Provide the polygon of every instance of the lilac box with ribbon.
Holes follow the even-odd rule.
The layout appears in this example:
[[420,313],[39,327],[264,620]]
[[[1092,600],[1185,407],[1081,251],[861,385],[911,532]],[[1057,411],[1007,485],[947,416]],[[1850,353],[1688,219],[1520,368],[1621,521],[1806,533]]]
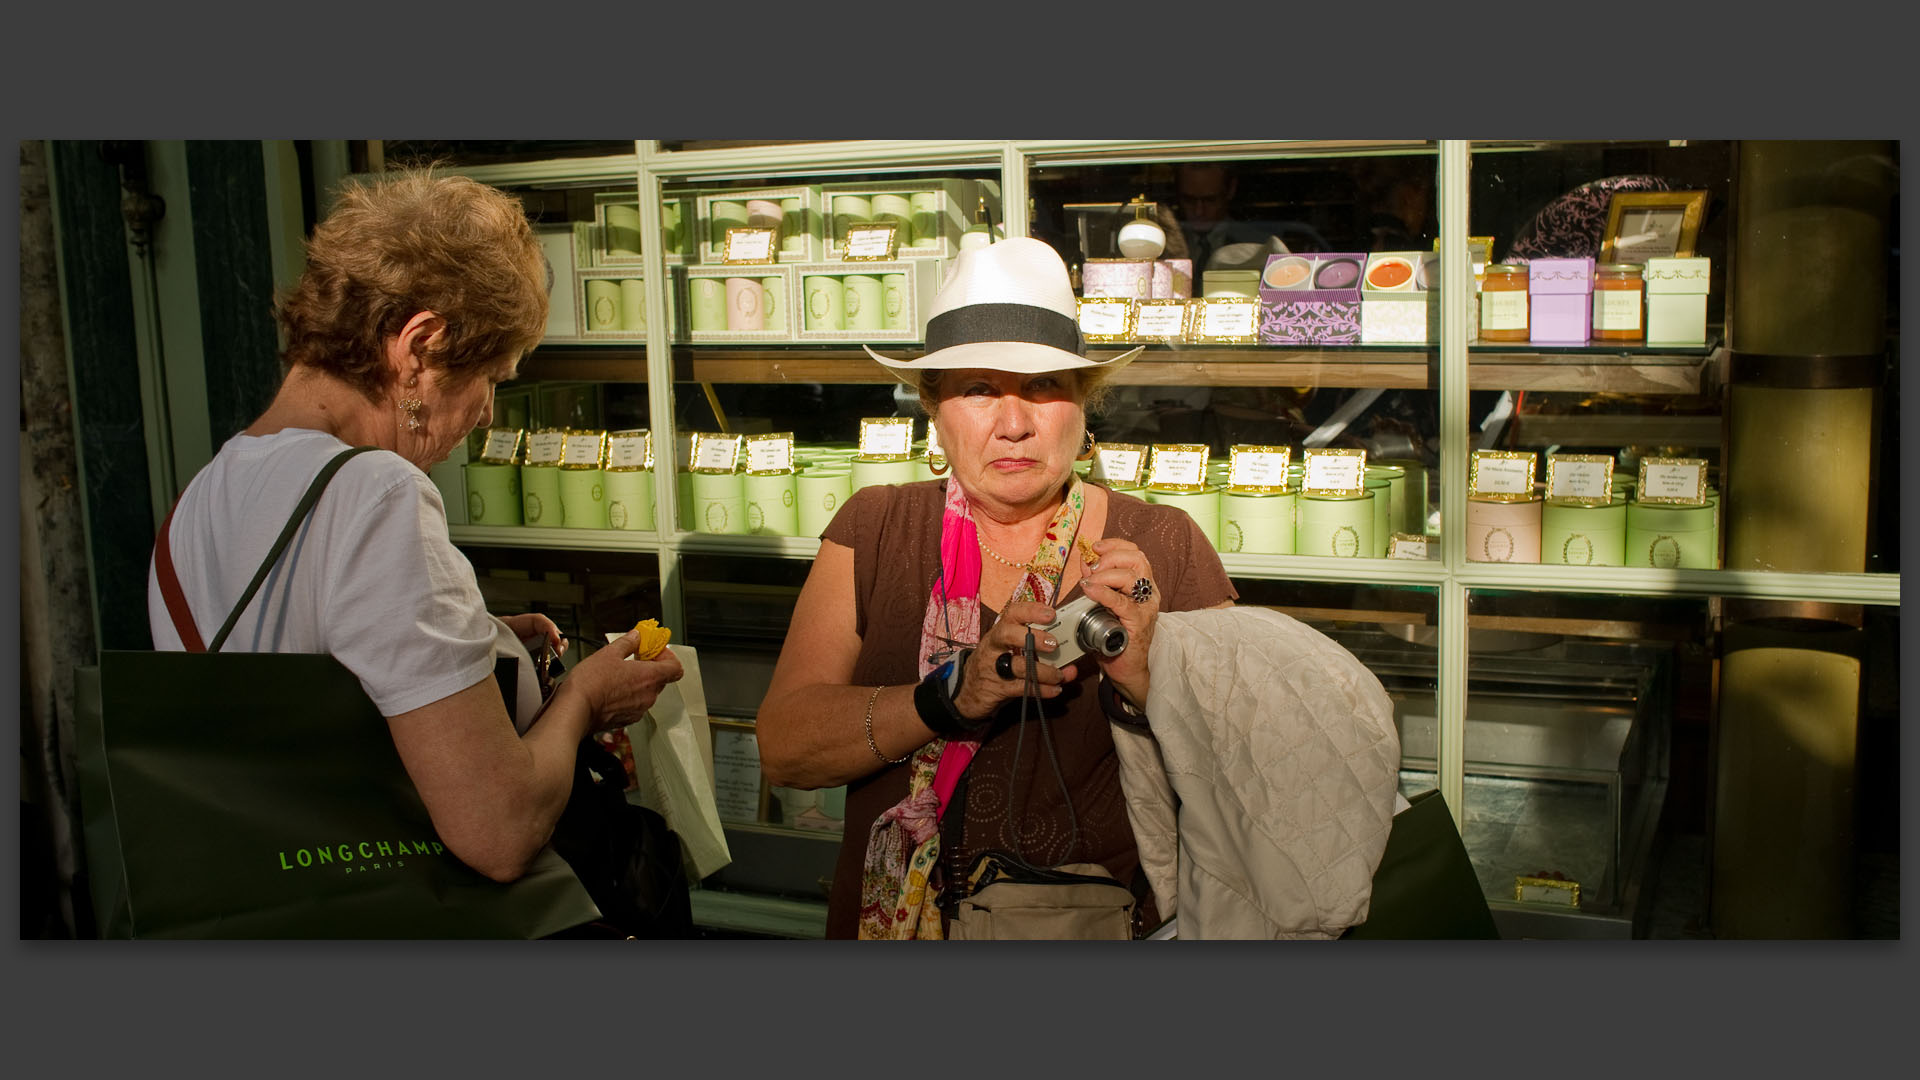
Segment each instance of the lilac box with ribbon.
[[1537,344],[1585,345],[1591,336],[1591,300],[1595,261],[1589,257],[1576,258],[1536,258],[1529,263],[1530,341]]
[[1258,293],[1260,304],[1259,341],[1263,344],[1354,344],[1360,342],[1361,278],[1367,255],[1361,252],[1270,255],[1262,272]]

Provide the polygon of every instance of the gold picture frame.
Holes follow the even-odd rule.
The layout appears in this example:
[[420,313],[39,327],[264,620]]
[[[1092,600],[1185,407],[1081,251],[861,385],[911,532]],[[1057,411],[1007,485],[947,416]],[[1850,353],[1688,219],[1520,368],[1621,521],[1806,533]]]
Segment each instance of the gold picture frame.
[[862,223],[849,226],[841,248],[842,252],[841,261],[850,263],[892,261],[897,259],[898,240],[896,224],[888,223]]
[[[1560,505],[1574,505],[1590,507],[1605,507],[1612,503],[1612,467],[1615,459],[1607,455],[1575,454],[1548,454],[1544,493],[1547,501]],[[1603,469],[1606,481],[1597,495],[1572,495],[1556,494],[1555,489],[1562,465],[1584,465]]]
[[[1141,343],[1177,344],[1186,342],[1190,334],[1191,306],[1187,299],[1142,299],[1134,301],[1134,342]],[[1178,327],[1160,325],[1166,322],[1176,323]],[[1163,333],[1153,332],[1156,327],[1169,332]]]
[[755,266],[776,264],[779,252],[778,230],[764,227],[732,227],[726,231],[721,262],[726,265]]
[[1602,240],[1600,263],[1643,262],[1650,257],[1691,257],[1694,252],[1708,197],[1706,190],[1644,191],[1615,193],[1609,201],[1607,221]]
[[[1537,455],[1531,451],[1475,450],[1471,458],[1467,498],[1472,501],[1510,503],[1525,503],[1533,500],[1538,463]],[[1483,484],[1483,465],[1507,462],[1524,462],[1523,490],[1515,492],[1490,490]],[[1495,470],[1487,469],[1489,475]]]
[[[1260,309],[1259,300],[1240,296],[1199,298],[1189,301],[1191,309],[1188,333],[1190,341],[1203,344],[1257,344]],[[1216,323],[1224,320],[1237,320],[1230,331],[1225,333],[1210,333]]]
[[[1130,298],[1110,297],[1093,297],[1077,299],[1077,319],[1086,342],[1100,344],[1126,343],[1132,340],[1135,326],[1134,300]],[[1090,316],[1095,329],[1089,329]],[[1111,332],[1100,332],[1103,327]]]

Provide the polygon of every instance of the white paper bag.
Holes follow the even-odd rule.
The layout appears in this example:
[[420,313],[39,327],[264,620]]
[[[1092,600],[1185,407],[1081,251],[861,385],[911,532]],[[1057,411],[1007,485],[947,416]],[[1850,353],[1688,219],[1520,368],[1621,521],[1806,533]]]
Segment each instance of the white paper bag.
[[685,670],[683,679],[665,686],[646,718],[625,728],[633,752],[637,787],[627,793],[628,799],[662,815],[681,842],[684,859],[694,879],[706,878],[732,862],[716,806],[711,736],[696,649],[683,645],[669,645]]

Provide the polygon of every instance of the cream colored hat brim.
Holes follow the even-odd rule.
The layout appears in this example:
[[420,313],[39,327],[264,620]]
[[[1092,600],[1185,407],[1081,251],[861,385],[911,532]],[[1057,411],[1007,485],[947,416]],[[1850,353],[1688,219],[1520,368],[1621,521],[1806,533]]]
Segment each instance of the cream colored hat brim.
[[895,378],[910,385],[917,385],[917,372],[927,370],[983,369],[1028,374],[1089,368],[1111,373],[1125,366],[1145,350],[1141,345],[1110,359],[1096,360],[1050,346],[1023,342],[973,342],[945,348],[915,359],[895,359],[876,352],[869,346],[862,346],[871,358],[888,368]]

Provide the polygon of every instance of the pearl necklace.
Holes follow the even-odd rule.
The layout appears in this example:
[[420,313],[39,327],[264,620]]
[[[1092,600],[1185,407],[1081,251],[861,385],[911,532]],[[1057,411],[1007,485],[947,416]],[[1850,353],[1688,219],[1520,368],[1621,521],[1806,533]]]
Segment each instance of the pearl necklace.
[[998,562],[1021,571],[1031,572],[1035,569],[1031,561],[1024,563],[1015,562],[1001,555],[986,545],[984,540],[975,535],[981,551]]

